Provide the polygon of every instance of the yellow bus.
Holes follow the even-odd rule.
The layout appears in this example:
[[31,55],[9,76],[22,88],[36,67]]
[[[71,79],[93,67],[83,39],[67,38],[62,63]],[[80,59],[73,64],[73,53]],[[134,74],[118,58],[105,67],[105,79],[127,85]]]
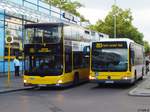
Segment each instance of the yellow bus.
[[102,40],[99,42],[93,42],[92,45],[91,56],[90,70],[90,74],[89,78],[91,81],[92,82],[100,84],[103,83],[124,83],[133,84],[137,80],[140,78],[142,79],[145,72],[144,55],[144,49],[142,45],[140,45],[129,39],[123,38],[121,38],[116,39],[106,39]]
[[35,23],[31,24],[26,24],[25,27],[25,34],[24,34],[26,38],[24,46],[24,85],[27,86],[41,86],[39,87],[46,86],[58,86],[62,87],[67,86],[71,84],[77,84],[83,81],[87,81],[89,76],[89,62],[91,35],[91,31],[85,29],[81,27],[76,25],[72,25],[61,23]]

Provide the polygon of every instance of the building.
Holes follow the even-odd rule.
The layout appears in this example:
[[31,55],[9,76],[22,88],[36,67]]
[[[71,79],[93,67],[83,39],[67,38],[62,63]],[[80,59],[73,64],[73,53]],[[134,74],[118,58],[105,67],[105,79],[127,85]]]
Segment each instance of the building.
[[[77,17],[53,6],[47,4],[41,0],[0,0],[0,45],[0,72],[6,72],[7,70],[7,66],[8,46],[5,41],[6,37],[11,36],[12,36],[14,41],[13,42],[11,45],[11,71],[15,71],[14,70],[12,59],[13,59],[15,55],[19,55],[21,53],[22,47],[24,41],[23,34],[24,36],[23,29],[23,25],[27,23],[40,22],[64,22],[68,23],[79,24],[80,26],[80,19]],[[21,61],[22,64],[21,69],[23,66],[23,61]]]
[[[10,70],[13,71],[14,71],[13,61],[12,61],[16,55],[22,55],[23,46],[24,42],[24,27],[23,29],[24,24],[32,23],[39,22],[37,23],[56,22],[61,22],[75,24],[83,26],[87,25],[87,23],[85,24],[84,22],[84,24],[80,22],[80,18],[73,15],[65,11],[48,4],[45,3],[44,0],[0,0],[0,44],[0,72],[7,72],[8,68],[8,62],[7,64],[8,58],[8,45],[5,41],[6,38],[11,36],[12,38],[13,36],[13,42],[11,45],[11,55]],[[109,36],[101,33],[97,36],[103,38],[103,37],[107,37]],[[23,59],[21,62],[21,70],[23,67]],[[93,35],[95,34],[91,32],[93,34]]]

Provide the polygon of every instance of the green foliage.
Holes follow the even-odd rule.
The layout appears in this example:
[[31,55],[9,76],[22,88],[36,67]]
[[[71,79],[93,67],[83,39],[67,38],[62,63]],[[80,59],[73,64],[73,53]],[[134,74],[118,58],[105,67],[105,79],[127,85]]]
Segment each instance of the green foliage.
[[146,54],[150,52],[150,46],[148,42],[146,41],[144,41],[144,45],[145,51]]
[[83,7],[83,5],[77,1],[65,0],[46,0],[44,1],[55,6],[66,11],[75,15],[81,18],[81,21],[90,21],[86,19],[85,19],[83,15],[80,14],[77,10],[78,8]]
[[81,22],[91,22],[87,19],[82,15],[78,16],[80,17]]
[[114,15],[116,15],[116,26],[117,32],[116,30],[117,34],[117,38],[129,38],[137,42],[138,43],[143,44],[143,34],[139,32],[137,28],[133,26],[132,22],[133,20],[132,14],[130,10],[131,9],[128,9],[124,10],[120,8],[117,6],[113,5],[112,8],[112,9],[108,14],[104,20],[105,21],[101,20],[98,20],[95,25],[93,25],[89,26],[90,29],[95,30],[99,32],[100,32],[104,33],[109,34],[110,38],[113,38],[114,36]]

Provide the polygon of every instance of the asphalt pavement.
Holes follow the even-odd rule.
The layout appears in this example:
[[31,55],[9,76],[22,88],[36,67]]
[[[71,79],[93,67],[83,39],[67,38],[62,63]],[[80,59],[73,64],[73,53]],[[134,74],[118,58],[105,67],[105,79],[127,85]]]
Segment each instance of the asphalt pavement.
[[[8,79],[7,74],[3,75],[1,72],[0,79],[0,93],[4,93],[18,91],[29,89],[34,88],[32,87],[24,87],[23,82],[23,76],[16,77],[12,74],[14,73],[11,73],[10,82],[8,86]],[[128,95],[135,96],[148,96],[149,98],[150,94],[150,72],[148,75],[144,76],[144,80],[140,83],[137,83],[134,88],[129,91]]]
[[24,90],[32,88],[33,87],[24,87],[23,82],[23,76],[21,76],[15,77],[13,71],[10,76],[10,80],[8,82],[8,78],[7,73],[0,73],[0,93],[4,93],[17,91]]
[[[149,112],[150,110],[150,97],[137,97],[129,96],[128,93],[131,89],[133,89],[136,85],[132,86],[118,85],[105,85],[97,86],[97,84],[89,83],[85,83],[74,87],[70,87],[65,89],[47,88],[39,89],[33,89],[14,92],[9,92],[4,94],[0,94],[0,112]],[[139,84],[143,81],[138,81],[137,85]],[[147,111],[144,110],[146,109]]]
[[[133,92],[135,89],[148,87],[147,88],[149,91],[150,83],[150,76],[148,75],[146,76],[145,76],[143,81],[138,81],[135,85],[131,86],[121,85],[112,85],[112,84],[97,86],[97,84],[90,83],[86,83],[71,87],[63,89],[51,88],[44,88],[40,89],[34,88],[30,89],[24,88],[22,78],[22,76],[18,77],[15,77],[11,76],[11,83],[10,87],[7,87],[7,77],[0,77],[0,88],[3,94],[0,94],[0,112],[22,112],[20,111],[27,112],[150,112],[150,97],[140,97],[144,95],[137,95],[137,92]],[[134,95],[136,97],[130,96],[130,95]],[[142,88],[140,90],[143,92]],[[129,93],[133,93],[131,94],[129,95]]]
[[140,96],[149,97],[150,95],[150,73],[147,74],[149,75],[144,76],[144,81],[141,83],[137,85],[136,86],[135,88],[130,91],[129,90],[129,95],[134,96]]

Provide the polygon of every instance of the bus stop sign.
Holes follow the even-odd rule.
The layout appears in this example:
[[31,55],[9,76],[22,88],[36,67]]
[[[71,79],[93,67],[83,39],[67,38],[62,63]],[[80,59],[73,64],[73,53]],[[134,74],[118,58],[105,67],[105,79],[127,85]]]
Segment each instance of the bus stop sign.
[[6,43],[13,43],[13,37],[11,36],[7,36],[5,39]]

